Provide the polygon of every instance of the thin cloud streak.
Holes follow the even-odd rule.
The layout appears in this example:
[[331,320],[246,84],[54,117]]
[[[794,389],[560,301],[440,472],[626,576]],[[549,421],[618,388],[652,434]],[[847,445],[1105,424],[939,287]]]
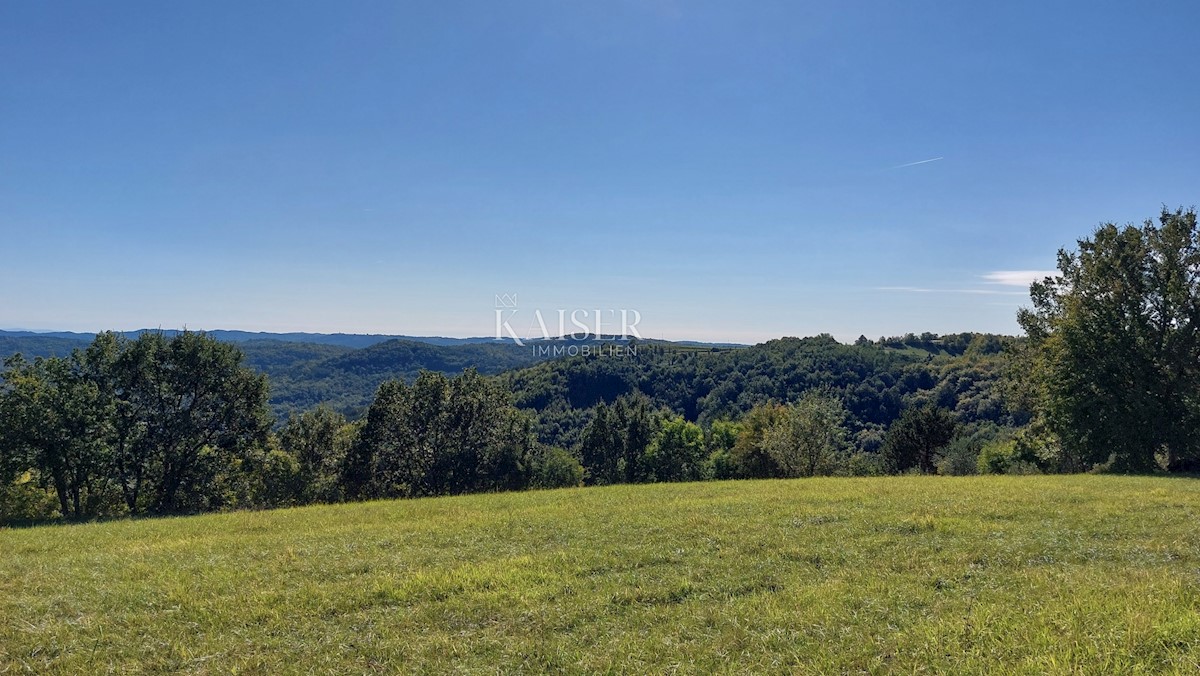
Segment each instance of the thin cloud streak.
[[1028,287],[1035,281],[1040,281],[1046,277],[1053,277],[1058,275],[1058,271],[1022,270],[1015,270],[1011,271],[997,271],[986,273],[981,277],[989,283],[1000,285]]
[[985,295],[1020,296],[1026,296],[1027,292],[1007,291],[1003,291],[990,289],[946,288],[941,289],[937,288],[912,287],[908,286],[887,286],[885,287],[876,287],[875,290],[882,291],[922,293],[943,293],[962,294]]
[[898,165],[890,168],[896,169],[914,166],[934,162],[939,161],[944,159],[944,157],[936,157],[932,158]]

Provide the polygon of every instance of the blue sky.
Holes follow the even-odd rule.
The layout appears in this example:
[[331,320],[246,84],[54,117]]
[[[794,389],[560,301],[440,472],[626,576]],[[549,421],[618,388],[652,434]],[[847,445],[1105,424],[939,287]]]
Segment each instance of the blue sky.
[[495,294],[517,294],[520,309],[636,308],[647,337],[751,341],[829,331],[842,339],[915,331],[1017,331],[1014,313],[1025,297],[1021,271],[1052,269],[1055,252],[1104,221],[1141,221],[1167,206],[1193,205],[1200,185],[1200,64],[1193,39],[1200,12],[1194,3],[675,2],[666,0],[595,2],[8,2],[0,3],[0,328],[96,330],[145,326],[460,335],[492,334]]

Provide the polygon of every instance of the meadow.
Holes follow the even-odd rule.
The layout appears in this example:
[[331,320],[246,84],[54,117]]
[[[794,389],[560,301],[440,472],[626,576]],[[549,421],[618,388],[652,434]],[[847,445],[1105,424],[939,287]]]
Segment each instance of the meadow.
[[117,673],[580,672],[982,672],[1067,673],[1194,672],[1200,668],[1200,483],[1190,478],[1085,476],[836,478],[636,485],[323,506],[267,511],[0,530],[0,673]]

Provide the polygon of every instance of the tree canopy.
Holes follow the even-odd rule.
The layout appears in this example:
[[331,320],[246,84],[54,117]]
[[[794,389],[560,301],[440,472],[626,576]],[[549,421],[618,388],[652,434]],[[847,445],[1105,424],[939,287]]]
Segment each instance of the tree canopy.
[[1058,252],[1058,274],[1032,284],[1033,307],[1022,311],[1018,319],[1030,338],[1021,363],[1024,391],[1040,414],[1039,422],[1056,436],[1067,465],[1091,466],[1106,465],[1117,471],[1144,472],[1163,464],[1174,471],[1200,468],[1200,437],[1194,433],[1200,420],[1200,241],[1195,210],[1164,210],[1156,221],[1146,220],[1141,226],[1105,224],[1071,250]]

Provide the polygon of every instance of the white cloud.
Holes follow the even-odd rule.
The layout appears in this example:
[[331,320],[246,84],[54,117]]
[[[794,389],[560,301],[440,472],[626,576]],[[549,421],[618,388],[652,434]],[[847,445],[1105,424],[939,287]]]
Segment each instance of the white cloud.
[[988,283],[1009,286],[1029,287],[1035,281],[1039,281],[1048,276],[1057,276],[1058,271],[1021,270],[1013,271],[996,271],[987,273],[982,276]]

